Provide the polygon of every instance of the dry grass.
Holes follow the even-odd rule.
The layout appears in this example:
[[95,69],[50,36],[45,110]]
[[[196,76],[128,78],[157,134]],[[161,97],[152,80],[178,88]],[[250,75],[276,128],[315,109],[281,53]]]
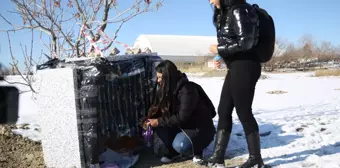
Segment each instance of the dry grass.
[[181,72],[192,73],[197,73],[206,72],[210,70],[212,69],[210,68],[208,68],[206,64],[207,63],[197,63],[191,64],[179,63],[175,63],[179,70],[183,71]]
[[166,164],[159,166],[153,167],[156,168],[185,168],[183,167],[188,168],[204,168],[204,166],[201,166],[193,164],[194,163],[190,160],[187,161],[179,162],[178,163]]
[[[174,163],[168,164],[162,164],[160,161],[161,157],[158,155],[152,154],[152,152],[150,151],[143,151],[140,156],[138,161],[136,165],[132,167],[139,168],[151,168],[149,167],[158,168],[204,168],[204,166],[200,166],[193,163],[191,159],[192,158],[187,158],[187,159],[183,161],[179,161]],[[245,162],[246,159],[242,158],[233,158],[229,159],[225,159],[226,167],[232,167],[240,165],[244,162]]]
[[[187,161],[183,162],[176,163],[170,164],[168,164],[164,165],[155,167],[156,168],[185,168],[183,167],[188,168],[204,168],[204,166],[200,166],[196,165],[190,160]],[[235,158],[233,159],[231,159],[225,160],[226,167],[233,167],[241,165],[244,161],[245,163],[245,159]]]
[[227,72],[227,70],[225,69],[217,69],[209,68],[206,63],[196,63],[192,64],[176,63],[176,65],[178,68],[180,70],[185,73],[199,74],[203,74],[202,77],[225,77]]
[[[227,73],[227,69],[219,69],[209,68],[206,63],[195,63],[191,64],[179,63],[175,63],[179,70],[180,70],[185,73],[200,74],[202,74],[202,77],[225,77]],[[260,78],[261,79],[269,79],[269,77],[265,75],[262,74]]]
[[217,69],[211,69],[211,70],[206,72],[201,76],[204,77],[225,77],[227,73],[227,70],[226,69],[222,70],[221,68],[221,70]]
[[315,75],[316,77],[331,76],[340,76],[340,69],[336,69],[332,70],[321,70],[315,71]]
[[277,90],[273,90],[275,91],[271,91],[265,92],[268,94],[282,94],[289,93],[287,91]]
[[[226,69],[220,69],[204,68],[199,68],[193,67],[195,68],[179,69],[183,72],[188,73],[198,74],[202,74],[201,77],[225,77],[227,74],[228,70]],[[264,75],[262,74],[260,78],[261,79],[268,79],[270,78],[266,75]]]

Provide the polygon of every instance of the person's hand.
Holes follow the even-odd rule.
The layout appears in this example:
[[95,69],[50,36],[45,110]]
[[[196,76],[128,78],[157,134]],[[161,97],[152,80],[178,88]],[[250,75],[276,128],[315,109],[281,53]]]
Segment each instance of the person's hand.
[[218,60],[214,59],[214,63],[213,61],[215,68],[220,68],[221,66],[221,59]]
[[221,65],[223,60],[221,56],[217,55],[218,56],[215,56],[213,60],[214,66],[216,68],[221,68]]
[[214,44],[210,46],[210,52],[215,55],[218,54],[217,46],[218,45]]
[[150,125],[152,127],[157,127],[158,125],[158,119],[149,119],[146,124],[148,127]]

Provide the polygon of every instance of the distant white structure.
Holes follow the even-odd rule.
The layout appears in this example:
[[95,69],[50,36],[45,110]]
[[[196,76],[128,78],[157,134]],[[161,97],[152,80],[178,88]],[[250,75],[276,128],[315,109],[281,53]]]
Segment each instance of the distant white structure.
[[196,62],[200,62],[205,60],[207,56],[211,56],[209,49],[210,45],[217,44],[217,40],[216,36],[193,36],[171,35],[140,35],[136,40],[132,48],[140,48],[143,53],[146,47],[153,52],[157,53],[162,59],[167,59],[176,62],[184,62],[189,63]]
[[[156,53],[163,59],[167,59],[176,62],[190,63],[207,61],[207,67],[214,67],[212,58],[211,56],[215,56],[210,53],[209,49],[211,44],[217,44],[217,36],[194,36],[172,35],[153,35],[141,34],[136,40],[132,48],[141,49],[141,52],[152,52]],[[274,56],[281,56],[285,51],[284,49],[280,49],[276,43],[275,47]],[[210,57],[210,59],[206,58]]]

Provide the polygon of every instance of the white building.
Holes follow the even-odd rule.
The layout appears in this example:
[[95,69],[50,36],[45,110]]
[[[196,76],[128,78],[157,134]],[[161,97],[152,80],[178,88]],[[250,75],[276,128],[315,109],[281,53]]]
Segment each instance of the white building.
[[[156,53],[163,59],[167,59],[176,62],[188,63],[199,62],[207,62],[207,67],[214,67],[213,61],[212,59],[214,55],[210,53],[209,49],[211,44],[217,44],[217,36],[194,36],[172,35],[151,35],[141,34],[136,40],[132,48],[139,48],[143,52],[147,48]],[[282,55],[285,51],[279,48],[279,47],[276,43],[275,48],[274,56],[278,56]]]
[[166,59],[170,60],[174,62],[183,62],[188,63],[197,62],[201,62],[206,60],[207,56],[212,56],[209,51],[209,47],[213,44],[217,44],[217,38],[214,36],[193,36],[171,35],[140,35],[136,40],[132,48],[140,48],[143,52],[145,48],[149,48],[152,52],[156,52],[162,59]]

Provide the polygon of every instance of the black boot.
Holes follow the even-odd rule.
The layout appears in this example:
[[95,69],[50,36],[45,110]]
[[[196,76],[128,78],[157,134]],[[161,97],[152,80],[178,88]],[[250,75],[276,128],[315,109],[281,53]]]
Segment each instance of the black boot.
[[242,165],[241,164],[240,168],[263,168],[264,166],[263,160],[261,154],[260,137],[258,132],[257,131],[252,133],[246,136],[247,145],[248,143],[249,156],[248,160]]
[[229,141],[230,135],[231,134],[224,129],[219,129],[221,130],[217,130],[216,137],[213,154],[205,161],[205,165],[209,167],[223,167],[225,166],[224,161],[224,157],[226,149],[227,146]]

